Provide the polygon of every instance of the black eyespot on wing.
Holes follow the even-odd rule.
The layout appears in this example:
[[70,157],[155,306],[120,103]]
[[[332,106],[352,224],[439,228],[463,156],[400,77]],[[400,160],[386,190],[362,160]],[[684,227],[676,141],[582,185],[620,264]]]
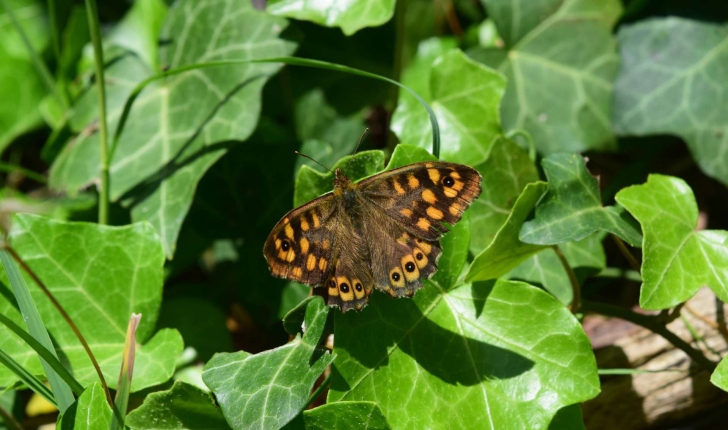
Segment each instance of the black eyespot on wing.
[[284,251],[288,251],[290,248],[290,244],[287,240],[283,240],[281,246],[283,250]]
[[414,263],[410,262],[409,262],[405,265],[405,269],[409,272],[413,272],[415,271],[415,267]]
[[396,282],[398,282],[400,280],[400,276],[399,273],[393,273],[392,275],[392,279]]
[[339,287],[342,293],[348,293],[349,291],[349,285],[346,283],[342,283]]
[[455,183],[454,179],[450,176],[445,176],[442,181],[443,184],[448,187],[452,187]]
[[363,287],[361,283],[357,283],[355,286],[356,291],[361,292],[363,289]]

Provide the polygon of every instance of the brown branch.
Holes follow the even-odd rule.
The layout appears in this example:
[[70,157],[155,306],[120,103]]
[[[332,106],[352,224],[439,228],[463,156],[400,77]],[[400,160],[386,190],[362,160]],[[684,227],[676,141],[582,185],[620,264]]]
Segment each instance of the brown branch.
[[572,289],[573,294],[572,301],[570,305],[570,309],[572,313],[578,312],[581,306],[581,301],[580,286],[577,278],[573,270],[570,266],[567,260],[560,249],[557,245],[553,245],[552,248],[556,253],[562,265],[567,273]]
[[93,365],[100,379],[106,395],[107,401],[112,408],[114,407],[113,401],[109,389],[99,365],[88,344],[76,325],[68,314],[46,286],[32,269],[28,266],[11,246],[6,242],[1,246],[8,251],[13,258],[33,280],[41,289],[54,305],[71,328],[83,346]]
[[641,267],[639,262],[629,250],[624,242],[618,236],[614,234],[610,234],[610,235],[616,244],[619,250],[622,254],[627,260],[631,267],[639,273],[641,273]]

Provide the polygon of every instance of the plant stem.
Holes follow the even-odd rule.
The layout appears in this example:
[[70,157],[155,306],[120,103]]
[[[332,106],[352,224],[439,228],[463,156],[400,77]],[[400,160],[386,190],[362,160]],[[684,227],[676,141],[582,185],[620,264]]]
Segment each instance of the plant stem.
[[81,343],[90,359],[96,371],[106,395],[107,401],[113,409],[113,401],[109,389],[99,365],[88,344],[76,325],[68,314],[46,286],[37,275],[6,241],[3,246],[18,264],[33,280],[50,300],[65,320]]
[[330,384],[331,374],[329,374],[311,395],[303,408],[305,410],[314,403],[317,398],[321,395],[324,390],[328,388]]
[[574,313],[578,312],[581,306],[581,301],[580,286],[577,278],[573,270],[570,266],[567,260],[560,249],[557,245],[553,245],[552,248],[556,253],[562,265],[566,271],[571,285],[573,294],[572,301],[570,307],[571,312]]
[[85,0],[88,18],[89,30],[94,52],[95,76],[98,96],[99,114],[100,148],[100,195],[98,220],[99,224],[108,224],[109,198],[109,173],[108,136],[105,97],[104,65],[100,29],[96,1],[94,0]]
[[627,309],[603,303],[584,300],[582,303],[582,310],[585,312],[591,312],[622,319],[643,327],[661,336],[671,343],[677,348],[684,352],[698,364],[711,372],[716,368],[717,364],[703,355],[702,353],[694,348],[671,331],[660,321],[658,317],[639,314]]
[[21,425],[13,416],[8,410],[1,406],[0,407],[0,417],[4,422],[5,426],[10,430],[23,430],[23,427]]
[[619,250],[627,260],[630,265],[633,269],[639,273],[641,273],[641,269],[640,264],[634,256],[629,250],[624,242],[617,235],[611,234],[610,235],[615,242]]
[[38,52],[35,51],[29,39],[17,20],[13,11],[4,0],[0,0],[0,4],[6,12],[12,24],[20,36],[29,53],[34,66],[37,72],[41,77],[43,82],[47,88],[48,92],[55,95],[63,107],[68,107],[68,102],[60,94],[57,90],[55,83],[51,74]]

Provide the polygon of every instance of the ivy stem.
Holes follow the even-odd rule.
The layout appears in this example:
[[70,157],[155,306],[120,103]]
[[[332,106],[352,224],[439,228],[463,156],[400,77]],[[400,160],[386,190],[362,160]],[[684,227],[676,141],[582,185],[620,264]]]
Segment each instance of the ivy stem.
[[65,310],[38,276],[6,241],[2,246],[13,258],[18,264],[33,280],[50,300],[65,320],[81,343],[90,359],[96,371],[105,392],[108,404],[113,408],[113,401],[109,389],[99,365],[88,344],[78,328]]
[[98,216],[98,223],[104,225],[108,224],[109,200],[109,170],[108,137],[105,97],[105,87],[103,54],[100,30],[100,25],[98,17],[97,5],[95,0],[85,0],[86,7],[88,18],[89,31],[93,47],[94,54],[95,76],[98,96],[99,114],[100,148],[100,196]]
[[616,235],[610,233],[610,235],[616,244],[619,250],[626,259],[632,268],[639,273],[641,273],[641,269],[640,264],[634,256],[629,250],[623,240]]
[[316,390],[312,393],[307,402],[303,408],[305,410],[314,403],[315,400],[321,395],[323,391],[329,387],[331,377],[331,373],[328,374]]
[[582,311],[596,313],[603,315],[622,319],[643,327],[661,336],[676,347],[684,352],[698,364],[711,372],[715,370],[717,364],[698,351],[667,328],[658,316],[643,315],[624,308],[603,303],[584,300],[582,303]]
[[552,245],[552,249],[554,250],[558,257],[567,274],[572,288],[573,296],[572,301],[570,307],[571,312],[574,313],[578,312],[581,306],[581,301],[580,286],[577,278],[573,270],[570,266],[567,260],[560,249],[557,245]]

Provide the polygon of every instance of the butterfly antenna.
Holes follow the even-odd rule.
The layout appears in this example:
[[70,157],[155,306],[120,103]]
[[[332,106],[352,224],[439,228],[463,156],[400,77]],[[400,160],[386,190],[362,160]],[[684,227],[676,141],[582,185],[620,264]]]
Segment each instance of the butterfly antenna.
[[353,159],[353,157],[356,153],[365,136],[367,135],[369,129],[365,127],[365,129],[361,136],[349,161],[346,166],[345,171],[344,169],[344,174],[346,174],[351,163]]
[[308,155],[301,153],[298,151],[294,151],[295,153],[296,154],[309,159],[322,167],[332,173],[334,173],[333,171]]

